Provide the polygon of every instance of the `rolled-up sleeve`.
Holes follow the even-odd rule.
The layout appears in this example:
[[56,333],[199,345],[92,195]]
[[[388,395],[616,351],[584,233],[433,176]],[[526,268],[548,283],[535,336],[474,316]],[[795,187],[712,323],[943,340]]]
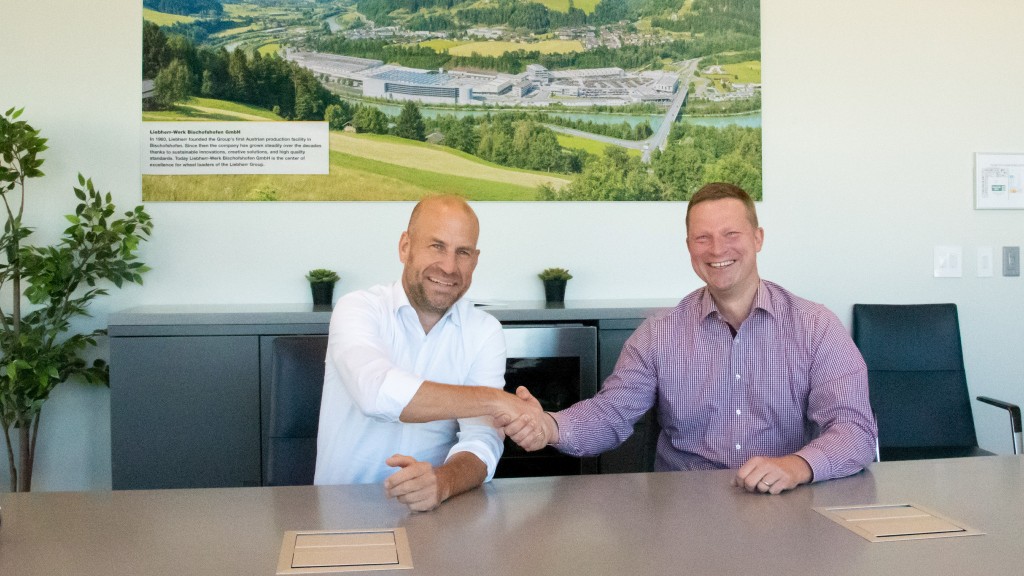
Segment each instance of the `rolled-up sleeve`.
[[396,367],[390,352],[390,335],[381,331],[392,323],[382,321],[381,316],[389,311],[363,293],[350,293],[339,300],[331,317],[328,353],[328,360],[338,372],[340,379],[361,411],[369,417],[381,422],[397,422],[401,413],[419,389],[424,379],[410,372]]

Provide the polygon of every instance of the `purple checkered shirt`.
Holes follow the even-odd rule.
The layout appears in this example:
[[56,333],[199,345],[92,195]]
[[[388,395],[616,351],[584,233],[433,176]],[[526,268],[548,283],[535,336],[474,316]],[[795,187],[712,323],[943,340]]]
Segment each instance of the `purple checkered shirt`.
[[869,402],[865,362],[839,319],[824,306],[798,297],[774,283],[761,281],[751,313],[734,336],[705,287],[686,296],[674,309],[645,321],[626,343],[613,372],[596,395],[554,415],[560,430],[559,450],[574,455],[597,455],[622,443],[632,434],[634,423],[656,404],[661,431],[657,445],[656,470],[685,470],[737,468],[756,455],[775,457],[796,453],[810,464],[815,482],[855,474],[873,459],[876,430]]

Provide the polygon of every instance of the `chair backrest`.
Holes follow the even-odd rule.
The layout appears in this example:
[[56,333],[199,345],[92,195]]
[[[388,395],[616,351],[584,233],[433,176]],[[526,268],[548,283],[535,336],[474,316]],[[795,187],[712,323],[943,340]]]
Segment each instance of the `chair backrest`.
[[880,447],[884,456],[886,448],[963,448],[978,447],[965,374],[956,304],[888,305],[855,304],[853,310],[853,338],[868,366],[870,399],[878,424]]
[[264,479],[266,485],[308,485],[313,483],[320,407],[325,368],[327,336],[323,335],[305,336],[281,336],[274,339],[272,353],[271,405]]

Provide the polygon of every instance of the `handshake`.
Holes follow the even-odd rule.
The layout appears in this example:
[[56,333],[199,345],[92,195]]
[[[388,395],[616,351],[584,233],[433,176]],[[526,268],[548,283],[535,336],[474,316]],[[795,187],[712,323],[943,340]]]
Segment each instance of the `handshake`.
[[544,411],[537,399],[525,387],[519,386],[514,395],[502,392],[491,414],[496,427],[501,428],[504,434],[525,450],[530,451],[540,450],[549,444],[558,442],[559,434],[557,425],[553,417]]

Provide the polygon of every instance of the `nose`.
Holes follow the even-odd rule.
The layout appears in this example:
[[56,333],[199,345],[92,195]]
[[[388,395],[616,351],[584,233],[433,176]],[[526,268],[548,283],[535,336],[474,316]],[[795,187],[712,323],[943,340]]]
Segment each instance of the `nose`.
[[448,274],[452,274],[457,270],[456,261],[456,256],[455,251],[451,250],[445,252],[439,259],[438,264],[444,273]]
[[720,237],[712,236],[708,245],[708,252],[712,254],[718,254],[724,248],[725,242]]

